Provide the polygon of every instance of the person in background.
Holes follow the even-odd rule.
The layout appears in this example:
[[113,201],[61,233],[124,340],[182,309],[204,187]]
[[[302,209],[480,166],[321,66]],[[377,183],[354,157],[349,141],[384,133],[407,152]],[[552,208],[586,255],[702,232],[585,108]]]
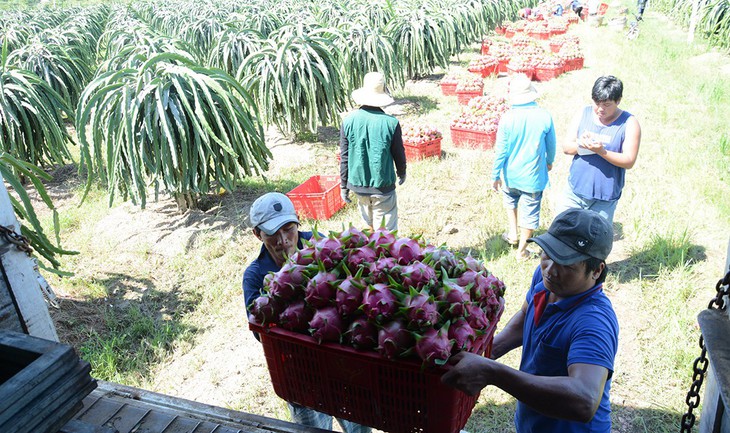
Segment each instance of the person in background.
[[[242,283],[246,310],[249,315],[252,302],[261,295],[264,284],[264,277],[270,272],[277,272],[282,266],[288,257],[303,247],[302,239],[308,240],[312,238],[313,232],[299,232],[299,222],[292,202],[286,195],[276,192],[272,192],[263,195],[255,200],[250,209],[250,220],[254,234],[262,243],[258,257],[245,269]],[[288,402],[291,417],[293,422],[303,425],[328,430],[332,429],[333,421],[331,416],[297,404]],[[337,418],[345,433],[371,433],[371,428]],[[258,335],[254,334],[258,340]]]
[[[606,260],[612,248],[613,232],[607,221],[594,212],[580,209],[571,209],[557,216],[546,233],[530,240],[542,248],[541,261],[533,275],[531,284],[521,308],[509,321],[502,331],[494,337],[491,359],[464,351],[452,356],[449,362],[455,365],[442,376],[442,382],[471,395],[477,395],[485,386],[494,385],[518,399],[514,420],[517,433],[563,433],[578,432],[611,433],[610,391],[618,342],[619,327],[615,312],[602,287],[607,273]],[[494,360],[521,346],[522,353],[519,371]]]
[[582,20],[582,15],[583,5],[581,1],[579,0],[573,0],[571,3],[571,8],[575,14],[576,13]]
[[347,203],[351,202],[349,195],[350,190],[356,194],[361,214],[367,226],[378,228],[382,223],[388,230],[397,230],[398,217],[396,187],[396,175],[400,186],[406,181],[406,160],[400,124],[396,118],[385,113],[382,108],[395,102],[385,91],[385,80],[381,73],[371,72],[365,75],[363,87],[353,91],[352,98],[360,107],[344,119],[340,134],[340,171],[342,199]]
[[612,223],[616,207],[624,186],[626,170],[633,167],[637,159],[641,137],[640,124],[632,114],[619,108],[623,92],[623,84],[617,77],[609,75],[600,77],[595,81],[592,91],[593,104],[585,107],[575,116],[562,147],[565,154],[573,156],[568,179],[568,187],[557,212],[570,208],[581,208],[595,211]]
[[496,142],[496,152],[492,170],[493,190],[502,192],[508,220],[508,229],[502,238],[511,245],[517,245],[517,259],[525,259],[530,257],[527,247],[527,241],[538,227],[543,191],[548,186],[548,173],[554,161],[556,150],[556,135],[552,117],[548,111],[538,106],[535,100],[539,94],[527,76],[520,74],[512,78],[509,88],[509,98],[512,108],[503,115],[499,123]]
[[640,21],[643,20],[643,15],[647,2],[647,0],[637,0],[638,17],[636,19]]
[[564,11],[564,7],[563,6],[560,2],[556,2],[553,9],[553,15],[558,16],[562,16]]

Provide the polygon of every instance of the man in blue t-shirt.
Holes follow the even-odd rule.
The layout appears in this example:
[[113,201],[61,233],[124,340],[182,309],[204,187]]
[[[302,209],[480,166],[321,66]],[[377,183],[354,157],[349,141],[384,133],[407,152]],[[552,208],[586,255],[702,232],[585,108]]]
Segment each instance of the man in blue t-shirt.
[[[611,303],[601,288],[607,272],[606,261],[612,247],[613,233],[612,226],[596,212],[580,209],[570,209],[557,216],[546,234],[530,239],[542,248],[541,261],[533,276],[531,285],[521,309],[510,320],[502,331],[494,338],[491,359],[462,351],[450,359],[455,366],[442,377],[442,382],[475,396],[486,385],[495,385],[518,399],[515,423],[517,433],[571,433],[575,432],[610,433],[611,426],[609,393],[618,343],[618,322]],[[516,370],[493,360],[520,346],[522,350],[520,369]]]
[[[272,191],[255,200],[250,209],[250,219],[254,234],[262,243],[259,255],[245,270],[242,284],[246,309],[249,314],[252,302],[261,295],[264,278],[269,272],[275,272],[280,270],[287,258],[303,247],[302,239],[308,240],[312,238],[312,232],[300,232],[298,219],[292,202],[286,195]],[[292,421],[299,424],[327,430],[332,430],[332,416],[314,410],[295,403],[288,403]],[[337,418],[345,433],[370,433],[372,429],[343,419]]]

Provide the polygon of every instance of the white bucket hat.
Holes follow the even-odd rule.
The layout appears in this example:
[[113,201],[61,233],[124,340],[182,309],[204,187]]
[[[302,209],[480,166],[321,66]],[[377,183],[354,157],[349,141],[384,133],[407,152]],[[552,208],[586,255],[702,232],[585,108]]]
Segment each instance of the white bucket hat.
[[384,76],[378,72],[370,72],[365,75],[364,82],[362,87],[352,92],[352,98],[357,105],[365,106],[383,107],[393,103],[394,99],[385,92],[385,83]]
[[510,82],[509,89],[509,97],[511,105],[517,105],[526,104],[534,101],[539,95],[538,91],[532,84],[531,80],[524,74],[518,74],[513,76]]

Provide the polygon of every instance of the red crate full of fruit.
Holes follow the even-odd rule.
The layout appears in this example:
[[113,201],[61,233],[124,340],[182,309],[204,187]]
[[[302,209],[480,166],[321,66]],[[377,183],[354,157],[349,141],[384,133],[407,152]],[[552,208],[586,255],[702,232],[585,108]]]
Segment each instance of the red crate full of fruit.
[[432,157],[441,157],[441,143],[442,139],[438,138],[429,142],[417,144],[415,144],[404,142],[405,153],[407,161],[414,161]]
[[458,128],[451,126],[451,137],[453,144],[458,147],[487,150],[494,147],[496,140],[496,132],[490,132]]
[[299,217],[321,220],[330,218],[340,209],[345,205],[340,195],[340,180],[339,176],[331,176],[317,175],[311,177],[303,183],[290,191],[286,194],[292,201]]
[[[375,352],[361,351],[335,343],[317,343],[313,337],[275,327],[266,327],[251,321],[248,328],[259,334],[274,390],[280,398],[335,416],[392,433],[458,433],[470,417],[478,396],[471,396],[441,383],[441,376],[448,370],[444,367],[422,368],[421,362],[410,360],[389,360]],[[479,353],[489,356],[497,323],[504,308],[504,299],[501,300],[498,316],[480,339]]]

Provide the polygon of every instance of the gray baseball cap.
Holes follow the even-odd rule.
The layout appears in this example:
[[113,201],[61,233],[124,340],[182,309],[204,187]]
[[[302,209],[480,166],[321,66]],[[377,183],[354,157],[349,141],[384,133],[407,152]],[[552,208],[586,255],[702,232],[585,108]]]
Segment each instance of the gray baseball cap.
[[276,192],[272,192],[263,195],[255,200],[250,209],[250,221],[253,227],[257,227],[268,235],[273,235],[283,226],[288,223],[293,222],[299,223],[294,206],[290,199],[286,195]]
[[569,265],[583,261],[591,257],[605,261],[612,249],[613,237],[613,229],[610,223],[594,211],[581,209],[568,209],[557,216],[546,233],[527,240],[538,244],[553,261],[561,265]]

